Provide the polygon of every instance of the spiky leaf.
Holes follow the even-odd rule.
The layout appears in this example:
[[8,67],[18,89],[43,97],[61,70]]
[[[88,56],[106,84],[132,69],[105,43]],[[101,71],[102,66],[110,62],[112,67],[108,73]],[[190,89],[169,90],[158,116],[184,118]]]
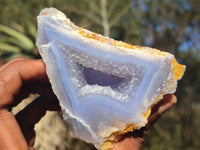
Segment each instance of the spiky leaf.
[[14,38],[18,41],[20,46],[24,51],[31,52],[34,47],[34,45],[32,41],[24,35],[19,32],[15,31],[15,30],[3,25],[0,25],[0,32],[2,32]]
[[0,51],[7,52],[13,52],[17,53],[15,52],[19,53],[20,52],[20,48],[15,46],[12,46],[12,45],[0,42]]

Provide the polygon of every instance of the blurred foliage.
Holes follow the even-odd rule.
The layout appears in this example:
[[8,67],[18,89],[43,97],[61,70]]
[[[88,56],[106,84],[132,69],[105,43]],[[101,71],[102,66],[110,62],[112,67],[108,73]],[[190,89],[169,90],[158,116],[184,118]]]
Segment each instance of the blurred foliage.
[[[151,129],[143,150],[156,150],[175,150],[179,149],[186,150],[196,150],[200,149],[200,84],[199,85],[200,74],[200,1],[196,0],[122,0],[73,0],[36,0],[32,1],[24,0],[0,0],[0,55],[1,60],[7,60],[17,55],[25,55],[34,58],[38,58],[38,53],[36,47],[34,46],[36,33],[36,17],[42,8],[47,7],[56,7],[67,15],[75,24],[96,32],[133,44],[150,46],[167,51],[174,54],[179,62],[188,66],[183,79],[179,81],[177,92],[175,93],[179,100],[175,107],[163,116]],[[70,149],[76,149],[72,147]],[[85,149],[83,147],[79,149]]]
[[13,29],[11,28],[0,24],[0,31],[1,35],[0,44],[0,57],[6,61],[8,61],[14,58],[14,57],[25,56],[23,57],[35,58],[39,57],[39,54],[34,45],[34,43],[36,36],[36,27],[30,23],[27,23],[27,28],[24,29],[23,27],[17,24],[15,24],[15,27],[17,27],[17,29]]

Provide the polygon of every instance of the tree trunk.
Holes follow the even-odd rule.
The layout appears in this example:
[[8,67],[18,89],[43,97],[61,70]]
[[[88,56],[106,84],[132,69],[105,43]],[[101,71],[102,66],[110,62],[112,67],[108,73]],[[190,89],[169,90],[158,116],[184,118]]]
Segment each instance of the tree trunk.
[[110,36],[110,27],[108,19],[107,4],[107,0],[101,0],[101,14],[103,27],[104,31],[104,35],[106,36]]

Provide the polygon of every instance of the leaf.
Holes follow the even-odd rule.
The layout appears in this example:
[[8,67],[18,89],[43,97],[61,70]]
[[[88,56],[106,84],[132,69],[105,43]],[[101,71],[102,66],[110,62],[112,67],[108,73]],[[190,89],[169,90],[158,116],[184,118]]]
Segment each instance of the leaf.
[[12,46],[14,45],[15,46],[19,48],[20,49],[24,49],[21,47],[21,43],[15,38],[11,37],[5,37],[7,38],[2,38],[0,39],[0,43],[3,43],[8,44]]
[[15,52],[19,53],[20,52],[20,48],[16,47],[17,46],[12,46],[12,45],[0,42],[0,51],[9,52],[13,52],[17,53]]
[[21,53],[13,53],[13,54],[5,58],[7,59],[4,60],[9,61],[17,57],[24,57],[33,59],[34,58],[29,55],[25,55]]
[[36,26],[34,25],[29,21],[27,21],[26,26],[26,28],[29,35],[30,33],[30,35],[34,40],[36,38],[37,32]]
[[0,32],[2,32],[18,40],[19,43],[21,48],[25,51],[30,52],[31,52],[34,47],[34,45],[32,41],[24,35],[19,32],[16,31],[6,26],[0,24]]

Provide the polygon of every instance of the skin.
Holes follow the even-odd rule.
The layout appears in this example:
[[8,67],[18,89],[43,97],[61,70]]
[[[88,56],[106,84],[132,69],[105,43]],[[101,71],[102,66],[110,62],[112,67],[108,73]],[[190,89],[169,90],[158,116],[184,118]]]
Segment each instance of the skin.
[[[25,58],[17,58],[0,67],[0,150],[34,150],[33,144],[34,146],[35,135],[34,126],[45,114],[47,110],[54,111],[60,111],[60,107],[58,101],[53,93],[46,74],[45,64],[40,60],[32,60]],[[161,115],[173,106],[176,102],[176,97],[173,95],[166,95],[163,100],[156,105],[152,109],[152,113],[148,120],[148,125],[140,130],[136,130],[124,136],[119,142],[115,144],[112,150],[140,150],[144,141],[148,127],[152,125]],[[9,111],[13,108],[12,107],[17,105],[25,98],[31,93],[38,93],[41,95],[39,97],[21,111],[15,115]]]
[[176,96],[175,96],[171,94],[168,94],[164,96],[162,100],[161,100],[154,106],[153,106],[151,114],[148,119],[148,124],[144,127],[139,130],[136,130],[125,135],[124,136],[119,142],[115,144],[112,150],[140,150],[142,149],[142,145],[144,142],[147,135],[147,132],[150,126],[151,126],[167,111],[175,104],[176,104],[177,100]]

